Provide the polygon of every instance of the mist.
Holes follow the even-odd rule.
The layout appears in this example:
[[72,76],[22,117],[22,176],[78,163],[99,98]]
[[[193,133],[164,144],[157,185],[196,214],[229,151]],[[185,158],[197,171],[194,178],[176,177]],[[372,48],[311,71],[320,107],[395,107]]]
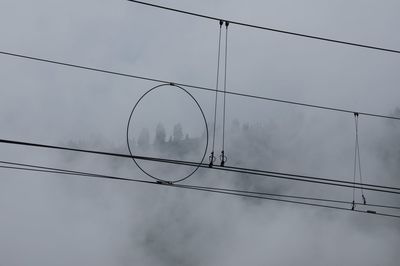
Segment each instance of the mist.
[[[354,265],[399,265],[400,223],[397,219],[188,190],[172,187],[91,178],[0,169],[0,264],[9,265]],[[218,24],[121,1],[10,1],[1,2],[0,15],[1,50],[213,88],[216,76]],[[228,90],[368,112],[399,116],[400,96],[398,92],[400,59],[395,55],[295,38],[231,25],[229,31]],[[154,82],[118,77],[18,59],[2,55],[0,66],[1,87],[0,92],[0,138],[67,146],[128,154],[126,131],[130,112],[143,93],[159,84]],[[227,165],[326,177],[352,181],[355,131],[353,115],[331,112],[227,95],[226,144]],[[289,1],[207,1],[197,2],[167,1],[154,3],[261,25],[392,48],[400,47],[400,38],[395,33],[399,24],[398,1],[365,1],[324,3],[317,1],[296,2]],[[135,112],[130,138],[135,151],[142,155],[199,161],[206,147],[205,164],[211,151],[213,120],[214,93],[186,88],[200,104],[207,120],[209,139],[207,146],[205,135],[206,129],[199,110],[187,96],[169,86],[146,97]],[[396,121],[359,116],[360,149],[364,182],[400,187],[400,124]],[[31,148],[1,144],[0,155],[3,160],[154,181],[137,167],[132,160]],[[351,201],[352,190],[204,169],[200,169],[181,184],[225,187],[285,194],[332,198]],[[170,178],[187,173],[188,168],[154,163],[143,163],[150,172]],[[365,190],[368,203],[400,205],[400,197]],[[219,96],[214,153],[219,157],[222,147],[222,97]]]

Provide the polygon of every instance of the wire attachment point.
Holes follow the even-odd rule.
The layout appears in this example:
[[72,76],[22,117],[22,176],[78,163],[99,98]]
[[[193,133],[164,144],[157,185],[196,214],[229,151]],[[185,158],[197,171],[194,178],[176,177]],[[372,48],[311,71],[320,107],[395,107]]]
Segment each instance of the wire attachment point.
[[351,210],[354,211],[355,209],[355,201],[352,201],[352,206]]
[[212,168],[215,161],[216,161],[216,157],[214,156],[214,152],[211,152],[211,155],[209,157],[209,168]]
[[366,199],[364,195],[365,194],[362,194],[363,204],[366,205]]
[[221,151],[220,159],[221,163],[220,166],[223,166],[221,167],[225,166],[225,164],[227,161],[227,157],[224,152],[224,150]]
[[173,182],[169,181],[157,180],[156,182],[157,184],[166,185],[173,185]]

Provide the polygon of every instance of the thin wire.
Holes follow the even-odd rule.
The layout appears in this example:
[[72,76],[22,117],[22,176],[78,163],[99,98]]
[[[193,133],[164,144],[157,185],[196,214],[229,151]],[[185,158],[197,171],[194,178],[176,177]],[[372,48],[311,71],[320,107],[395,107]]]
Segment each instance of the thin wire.
[[[359,140],[359,134],[358,130],[359,124],[359,117],[357,113],[354,113],[355,129],[355,138],[354,167],[354,173],[353,182],[355,187],[357,165],[358,163],[358,170],[360,178],[361,190],[361,194],[364,206],[366,203],[366,198],[364,194],[362,176],[361,168],[362,170],[361,163],[360,155]],[[356,208],[355,207],[355,188],[354,186],[353,189],[353,198],[352,209]]]
[[356,178],[357,160],[357,120],[358,116],[357,113],[354,113],[354,117],[356,132],[355,141],[354,158],[353,176],[353,182],[352,199],[352,208],[354,211],[355,205],[355,188]]
[[[353,188],[353,183],[348,181],[316,177],[303,175],[291,174],[254,169],[250,169],[238,167],[226,166],[224,167],[216,166],[210,169],[213,169],[228,172],[232,172],[267,177],[304,182],[341,187]],[[196,166],[200,164],[194,162],[184,161],[140,156],[133,156],[126,154],[113,153],[107,152],[73,148],[28,142],[0,139],[0,143],[36,147],[41,148],[63,150],[86,153],[110,156],[126,158],[132,159],[132,157],[139,160],[145,160],[149,161],[173,164],[191,166]],[[400,195],[400,188],[370,184],[363,184],[365,190],[387,193],[396,194]],[[201,164],[200,167],[205,168],[209,168],[208,164]],[[356,186],[357,190],[361,188],[360,186]],[[360,182],[355,184],[360,185]],[[376,189],[378,188],[384,188],[382,189]]]
[[[224,191],[244,193],[260,195],[273,196],[279,197],[299,199],[308,200],[328,202],[335,203],[343,203],[347,204],[350,202],[345,201],[319,198],[288,195],[273,193],[260,192],[243,190],[232,189],[222,188],[215,188],[215,187],[212,189]],[[22,167],[20,166],[26,167],[44,170],[58,171],[75,173],[82,174],[83,172],[69,170],[42,166],[37,165],[20,163],[7,161],[0,161],[1,165],[2,164],[17,166]],[[210,188],[208,187],[200,186],[196,186],[196,187],[201,188]],[[0,164],[0,168],[8,168],[8,166],[1,166]],[[382,207],[393,208],[392,206],[384,206]],[[400,211],[400,207],[394,207],[395,209],[399,209]],[[13,169],[15,168],[10,168]]]
[[223,102],[223,123],[222,138],[222,142],[221,161],[221,166],[224,166],[226,161],[225,148],[225,139],[226,111],[226,97],[227,77],[227,66],[228,46],[228,30],[229,22],[225,22],[226,29],[225,33],[225,56],[224,75],[224,83]]
[[[331,185],[343,187],[354,187],[352,186],[342,184],[353,184],[352,182],[340,180],[301,175],[276,172],[261,170],[229,166],[227,167],[218,167],[212,168],[217,170],[261,176],[278,178],[288,180],[292,180],[313,183]],[[199,163],[193,162],[150,157],[138,156],[133,156],[126,154],[113,153],[107,152],[72,148],[27,142],[0,139],[1,144],[2,143],[17,145],[30,146],[42,148],[63,150],[87,153],[111,156],[126,158],[130,158],[134,157],[135,159],[174,164],[192,166],[197,166]],[[366,189],[381,192],[400,194],[400,192],[394,192],[386,190],[372,189],[375,188],[381,188],[395,190],[400,190],[400,188],[369,184],[364,184],[364,186],[368,186],[373,188],[363,188]],[[201,164],[201,168],[208,168],[207,164]],[[323,181],[329,181],[335,183],[321,182]],[[355,187],[358,189],[361,187]]]
[[[211,189],[231,192],[244,193],[258,195],[270,196],[286,198],[298,199],[314,201],[326,202],[343,204],[347,204],[351,203],[347,201],[320,198],[289,195],[282,194],[261,192],[242,190],[215,187]],[[25,170],[30,170],[32,167],[32,171],[38,171],[33,169],[38,169],[48,171],[51,173],[58,173],[60,172],[73,173],[81,175],[88,175],[83,172],[63,169],[36,165],[20,163],[13,162],[7,161],[0,161],[1,164],[11,165],[20,167],[12,167],[8,166],[0,165],[0,168],[8,169]],[[365,206],[384,208],[391,209],[400,210],[400,206],[383,205],[371,204],[366,204]],[[190,187],[202,188],[206,188],[210,189],[210,187],[200,186],[192,186]]]
[[[172,83],[180,86],[184,86],[193,89],[214,92],[217,90],[211,88],[202,86],[194,85],[159,79],[130,74],[108,70],[92,67],[74,64],[58,61],[52,60],[20,54],[7,52],[5,51],[0,51],[0,54],[19,58],[29,60],[52,64],[84,70],[113,75],[129,78],[139,79],[142,80],[160,83]],[[236,96],[268,101],[311,108],[337,112],[348,113],[357,113],[361,115],[372,117],[396,120],[400,120],[400,117],[371,113],[339,108],[330,107],[319,105],[305,103],[280,99],[261,96],[250,94],[241,93],[233,91],[226,91],[226,94]],[[222,91],[218,91],[218,93],[223,93]]]
[[305,34],[289,31],[282,30],[251,24],[235,21],[225,19],[196,13],[168,7],[134,0],[127,0],[127,1],[139,4],[153,7],[157,8],[171,11],[183,14],[194,16],[211,20],[219,20],[228,21],[233,24],[242,26],[247,27],[269,31],[299,37],[312,39],[321,41],[328,42],[345,45],[353,46],[355,47],[371,49],[380,51],[400,54],[399,50],[390,49],[386,48],[368,45],[357,43],[328,38]]
[[[233,192],[252,194],[258,195],[271,196],[298,199],[316,201],[327,202],[343,204],[348,204],[351,202],[346,201],[330,199],[319,198],[289,195],[273,193],[260,192],[243,190],[232,189],[216,187],[211,188],[217,190]],[[28,169],[32,168],[57,172],[67,172],[74,173],[82,175],[87,174],[79,171],[68,170],[57,168],[47,167],[36,165],[20,163],[13,162],[7,161],[0,161],[1,164],[4,164],[16,166],[30,167],[25,169],[30,170]],[[400,210],[400,206],[387,205],[377,204],[365,204],[365,206],[384,208],[391,209]],[[0,168],[15,169],[14,167],[4,166],[0,166]],[[190,187],[205,188],[209,188],[211,187],[199,186],[192,186]],[[126,179],[121,179],[124,180]]]
[[220,21],[219,24],[219,28],[218,47],[218,57],[217,61],[216,80],[215,98],[214,103],[214,113],[213,134],[212,145],[212,149],[210,157],[209,166],[212,167],[215,159],[214,153],[215,143],[216,126],[217,114],[218,93],[219,81],[220,61],[221,41],[222,23],[224,22]]
[[[131,111],[127,124],[126,131],[126,141],[128,150],[130,155],[132,156],[133,154],[131,145],[130,140],[130,136],[129,132],[131,127],[134,127],[134,118],[133,116],[136,109],[144,98],[150,93],[156,90],[158,90],[162,87],[167,86],[171,86],[176,88],[180,90],[186,94],[194,103],[197,107],[203,119],[204,125],[204,129],[206,133],[205,140],[204,150],[202,154],[201,160],[199,161],[198,165],[194,167],[192,171],[178,179],[173,180],[169,180],[168,181],[173,183],[182,181],[188,178],[194,174],[198,170],[200,166],[203,162],[207,152],[209,141],[209,131],[208,126],[204,112],[199,103],[193,95],[188,91],[184,88],[175,84],[162,84],[153,87],[143,94],[138,100],[135,104]],[[167,180],[163,180],[160,176],[157,177],[156,175],[152,174],[148,171],[136,161],[134,157],[130,157],[140,170],[150,177],[155,179],[159,181],[167,181]]]
[[[123,181],[136,182],[144,184],[149,184],[172,187],[201,191],[209,192],[219,194],[238,196],[243,197],[250,198],[254,198],[273,201],[290,203],[295,204],[309,206],[326,208],[347,211],[351,211],[347,208],[345,208],[336,206],[319,204],[290,200],[280,199],[267,197],[256,195],[251,195],[244,193],[239,193],[219,190],[221,188],[205,187],[193,186],[187,185],[173,184],[136,179],[107,175],[97,174],[86,172],[80,172],[62,169],[50,170],[56,168],[50,168],[48,170],[29,168],[6,166],[0,166],[2,168],[13,170],[17,170],[47,173],[78,176],[98,178],[106,179],[110,179],[119,181]],[[365,210],[367,211],[359,210],[354,210],[354,212],[396,218],[400,218],[400,215],[396,215],[387,213],[379,213],[375,211]],[[48,168],[47,166],[42,168]]]
[[[241,190],[216,187],[212,188],[216,190],[234,192],[252,194],[259,195],[279,197],[286,198],[300,199],[305,200],[317,201],[334,203],[345,204],[350,204],[351,202],[340,200],[322,198],[310,197],[291,195],[274,193],[270,193],[254,191]],[[35,168],[43,170],[59,171],[76,173],[80,174],[84,174],[84,172],[55,168],[29,164],[20,163],[8,161],[0,161],[1,164],[11,165],[15,166],[24,167]],[[384,208],[400,210],[400,206],[387,205],[377,204],[365,204],[365,206]],[[193,186],[191,187],[206,188],[210,188],[203,186]],[[0,168],[8,168],[10,167],[0,165]],[[15,168],[10,168],[13,169]]]
[[360,155],[359,135],[359,118],[357,114],[356,125],[356,145],[358,161],[358,167],[360,180],[361,186],[361,191],[362,199],[365,205],[366,201],[366,198],[363,189],[362,171]]

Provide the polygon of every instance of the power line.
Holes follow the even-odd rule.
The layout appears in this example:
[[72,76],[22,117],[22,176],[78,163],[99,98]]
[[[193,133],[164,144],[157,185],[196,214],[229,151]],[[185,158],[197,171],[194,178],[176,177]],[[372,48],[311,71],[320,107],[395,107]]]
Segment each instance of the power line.
[[[272,193],[261,192],[255,191],[251,191],[234,189],[220,188],[221,187],[215,188],[212,189],[218,190],[232,192],[252,194],[258,195],[269,196],[296,199],[315,201],[345,204],[349,205],[353,203],[349,201],[330,199],[322,198],[310,197],[291,195]],[[57,168],[47,167],[36,165],[20,163],[13,162],[7,161],[0,161],[1,164],[13,165],[14,166],[35,168],[43,170],[57,171],[70,172],[74,173],[83,174],[83,172],[68,170]],[[357,202],[354,204],[359,205],[391,209],[400,210],[400,206],[394,206],[379,204],[361,203]],[[210,187],[198,186],[194,186],[200,188],[208,188]],[[9,168],[6,166],[1,166],[0,164],[0,168]],[[10,168],[13,169],[15,168]]]
[[[109,70],[75,64],[31,56],[3,51],[0,51],[0,54],[19,58],[29,60],[52,64],[84,70],[113,75],[129,78],[131,78],[160,83],[174,84],[194,89],[206,91],[215,92],[216,90],[212,88],[201,86],[182,83],[175,82],[159,79],[130,74]],[[218,93],[225,93],[230,95],[274,102],[305,107],[330,111],[353,114],[357,113],[360,115],[372,117],[389,119],[396,120],[400,120],[400,117],[379,114],[352,110],[325,106],[305,103],[294,101],[280,99],[261,96],[250,94],[236,92],[227,90],[226,92],[222,91],[218,91]]]
[[[206,187],[186,185],[174,184],[167,183],[128,178],[109,175],[97,174],[86,172],[81,172],[62,169],[44,167],[40,166],[31,166],[35,168],[28,168],[12,166],[0,166],[0,168],[8,169],[13,170],[30,171],[37,172],[58,174],[78,176],[98,178],[115,180],[120,181],[139,182],[137,183],[159,185],[171,187],[181,188],[200,191],[209,192],[219,194],[229,195],[242,197],[249,198],[253,198],[273,201],[289,203],[307,206],[319,207],[333,209],[337,210],[357,212],[359,213],[396,218],[400,218],[400,215],[398,215],[387,213],[382,213],[374,211],[368,210],[356,210],[358,209],[351,210],[347,208],[336,206],[305,202],[292,200],[272,198],[259,195],[251,195],[247,193],[242,193],[234,192],[234,190],[224,189],[212,187]],[[46,168],[44,169],[38,169],[40,168]]]
[[223,166],[223,167],[216,165],[212,168],[209,168],[209,165],[204,163],[200,164],[195,162],[158,158],[154,157],[136,156],[132,156],[127,154],[123,154],[83,149],[65,147],[61,146],[48,145],[37,143],[0,139],[0,143],[27,146],[50,149],[63,150],[110,156],[142,160],[165,163],[180,165],[192,166],[229,172],[239,173],[267,177],[304,182],[316,184],[327,185],[350,188],[361,189],[385,193],[388,193],[400,195],[400,188],[362,183],[362,187],[360,183],[355,183],[348,181],[316,177],[303,175],[291,174],[261,170],[229,166]]
[[282,30],[273,28],[255,25],[237,21],[229,20],[212,16],[186,11],[159,5],[133,0],[127,0],[127,1],[139,4],[157,8],[175,12],[188,15],[202,18],[217,21],[223,20],[224,21],[228,21],[229,23],[241,26],[264,30],[284,34],[299,37],[317,40],[321,41],[334,43],[344,45],[352,46],[356,47],[376,50],[380,51],[400,54],[399,50],[390,49],[386,48],[368,45],[357,43],[328,38],[311,35],[289,31]]

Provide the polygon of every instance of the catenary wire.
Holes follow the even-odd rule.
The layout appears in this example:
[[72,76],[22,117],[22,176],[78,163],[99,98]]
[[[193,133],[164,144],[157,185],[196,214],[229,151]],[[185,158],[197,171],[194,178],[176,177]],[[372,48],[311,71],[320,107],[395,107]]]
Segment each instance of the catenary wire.
[[[93,67],[69,63],[59,61],[36,57],[21,54],[17,53],[13,53],[4,51],[0,51],[0,54],[19,58],[29,60],[52,64],[84,70],[113,75],[129,78],[131,78],[153,82],[164,83],[170,84],[171,83],[181,86],[188,87],[188,88],[206,91],[215,92],[215,89],[207,87],[183,83],[164,80],[136,75]],[[367,112],[364,112],[347,109],[331,107],[300,102],[267,97],[250,94],[243,93],[232,91],[226,91],[226,94],[236,96],[268,101],[311,108],[337,112],[348,113],[352,114],[357,113],[360,115],[372,117],[389,119],[396,120],[400,120],[400,117],[379,114]],[[223,93],[221,90],[219,93]]]
[[400,215],[398,215],[387,213],[382,213],[374,211],[368,210],[351,210],[347,208],[343,207],[328,205],[306,202],[283,199],[274,198],[257,195],[252,195],[244,193],[239,193],[220,190],[219,188],[207,187],[194,186],[186,185],[174,184],[136,179],[107,175],[73,171],[63,169],[55,170],[49,170],[29,168],[9,166],[0,166],[0,168],[8,169],[13,170],[18,170],[38,172],[57,174],[89,177],[106,179],[110,179],[119,181],[123,181],[136,182],[144,184],[149,184],[166,186],[193,190],[209,192],[220,194],[259,199],[281,202],[289,203],[308,206],[319,207],[340,210],[345,211],[349,211],[380,216],[390,217],[395,218],[400,218]]
[[[306,182],[312,183],[329,185],[352,188],[354,184],[353,182],[334,179],[323,178],[311,176],[277,172],[239,167],[228,166],[226,167],[217,167],[212,168],[215,169],[230,172],[278,178],[282,179]],[[73,148],[28,142],[0,139],[0,143],[28,146],[43,148],[63,150],[103,155],[126,158],[130,158],[134,157],[135,159],[158,162],[190,166],[196,166],[200,164],[194,162],[159,158],[139,156],[133,156],[126,154],[115,153],[100,151]],[[400,191],[400,188],[370,184],[364,184],[362,185],[372,187],[364,189],[380,192],[399,194],[400,192],[377,189],[374,188],[381,188]],[[207,164],[201,164],[200,167],[204,168],[208,168]],[[356,186],[357,190],[361,188],[360,186]],[[356,185],[360,185],[360,183],[356,183]],[[329,182],[322,182],[327,181]]]
[[[283,194],[254,191],[243,190],[224,188],[217,187],[213,187],[214,190],[218,190],[225,191],[241,193],[253,194],[257,195],[270,196],[286,198],[298,199],[305,200],[325,202],[345,204],[350,205],[352,202],[341,200],[330,199],[313,197],[309,197]],[[14,162],[8,161],[0,161],[1,164],[11,165],[20,167],[24,167],[35,168],[43,170],[58,171],[69,172],[81,174],[85,174],[84,172],[69,170],[57,168],[41,166],[37,165],[21,163]],[[387,205],[379,204],[371,204],[367,203],[362,205],[366,206],[384,208],[391,209],[400,210],[400,206]],[[200,188],[208,188],[210,187],[198,186],[194,186]],[[8,168],[5,166],[1,166],[0,164],[0,168]],[[355,204],[361,204],[360,202]]]
[[344,45],[375,50],[384,52],[395,53],[400,54],[400,50],[391,49],[375,46],[352,42],[344,41],[336,39],[322,37],[289,31],[283,30],[267,27],[236,21],[225,19],[207,15],[191,12],[159,5],[154,4],[141,1],[131,0],[127,0],[127,1],[139,4],[157,8],[171,11],[179,13],[198,17],[211,20],[219,20],[228,21],[232,24],[247,27],[263,30],[284,34],[299,37],[317,40],[321,41],[334,43]]
[[[289,174],[261,170],[227,166],[223,167],[215,166],[212,169],[228,172],[238,173],[283,179],[317,184],[351,188],[354,186],[353,182],[341,180],[323,178],[303,175]],[[198,166],[199,164],[195,162],[184,161],[140,156],[132,156],[127,154],[123,154],[83,149],[65,147],[28,142],[0,139],[0,143],[35,147],[51,149],[63,150],[110,156],[126,158],[134,158],[139,160],[143,160],[180,165],[194,166]],[[370,184],[363,184],[365,190],[375,191],[378,192],[395,194],[400,195],[400,188]],[[209,168],[208,164],[200,164],[200,167],[205,168]],[[357,186],[354,188],[360,189],[360,183],[356,183]]]

